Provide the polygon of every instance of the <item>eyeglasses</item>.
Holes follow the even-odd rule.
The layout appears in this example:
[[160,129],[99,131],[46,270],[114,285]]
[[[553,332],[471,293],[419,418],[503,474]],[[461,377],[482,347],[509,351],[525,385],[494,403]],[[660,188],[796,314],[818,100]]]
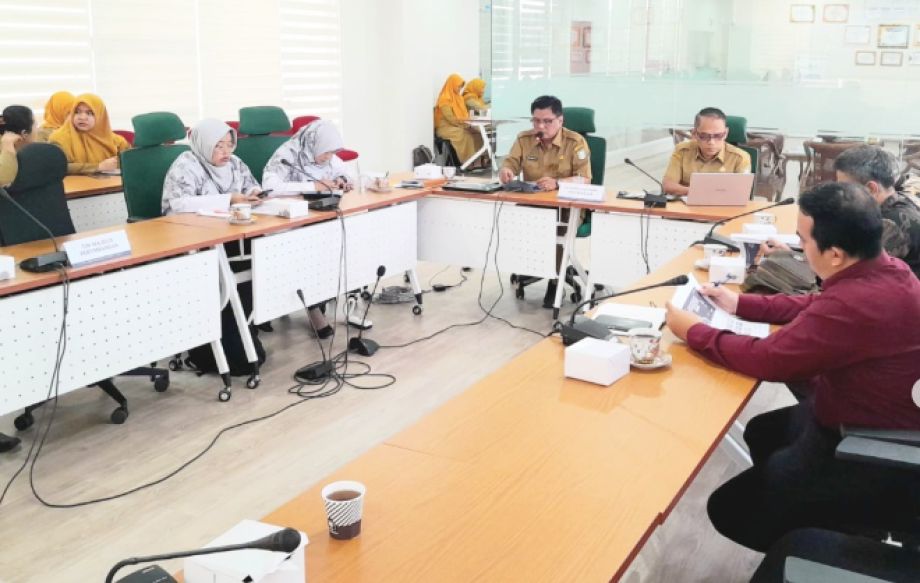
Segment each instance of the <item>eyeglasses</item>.
[[222,142],[217,142],[215,146],[215,150],[232,153],[235,150],[236,144],[232,142],[224,142],[220,141]]
[[694,132],[696,137],[699,141],[708,142],[713,142],[720,141],[726,138],[728,132],[725,132],[713,134],[702,133]]
[[544,119],[538,118],[531,118],[531,123],[536,126],[537,125],[550,125],[554,122],[560,118],[554,117],[552,118],[548,118]]

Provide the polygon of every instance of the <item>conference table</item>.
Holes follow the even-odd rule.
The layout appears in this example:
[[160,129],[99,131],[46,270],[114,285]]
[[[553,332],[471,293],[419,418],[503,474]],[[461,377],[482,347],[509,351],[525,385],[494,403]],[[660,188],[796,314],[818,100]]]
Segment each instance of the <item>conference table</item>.
[[[617,581],[657,526],[662,524],[758,386],[758,380],[709,364],[666,330],[662,346],[674,359],[669,369],[633,372],[607,388],[563,377],[564,348],[556,336],[543,340],[436,411],[362,455],[263,518],[266,522],[300,529],[311,538],[306,554],[307,580],[330,581]],[[349,542],[329,538],[320,491],[325,484],[339,479],[360,480],[367,488],[361,536]],[[647,285],[692,271],[701,249],[687,249],[633,285]],[[658,288],[615,300],[627,303],[665,305],[674,288]],[[776,209],[781,233],[794,230],[795,207]],[[740,232],[742,220],[730,221],[721,232]]]
[[65,193],[69,210],[77,232],[124,224],[128,217],[127,207],[123,194],[122,176],[95,174],[93,175],[70,175],[65,177],[64,182]]

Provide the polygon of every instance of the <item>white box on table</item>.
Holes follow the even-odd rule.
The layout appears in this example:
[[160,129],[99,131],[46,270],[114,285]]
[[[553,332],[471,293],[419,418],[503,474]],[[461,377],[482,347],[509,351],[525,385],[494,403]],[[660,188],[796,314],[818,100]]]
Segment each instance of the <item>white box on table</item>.
[[627,346],[616,341],[606,341],[588,337],[581,340],[565,348],[564,367],[564,376],[586,381],[601,385],[608,386],[629,373],[630,367],[630,351]]
[[709,276],[710,283],[718,283],[722,284],[726,283],[739,284],[743,282],[745,274],[746,264],[744,257],[738,256],[714,256],[710,259]]

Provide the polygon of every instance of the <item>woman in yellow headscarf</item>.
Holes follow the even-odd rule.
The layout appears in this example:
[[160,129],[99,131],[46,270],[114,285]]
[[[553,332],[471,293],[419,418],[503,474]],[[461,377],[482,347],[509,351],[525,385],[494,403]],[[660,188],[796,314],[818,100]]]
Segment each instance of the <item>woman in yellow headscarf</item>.
[[476,129],[464,123],[470,116],[460,91],[465,81],[457,74],[452,74],[447,79],[438,97],[434,112],[434,125],[436,135],[440,138],[449,140],[462,163],[470,158],[482,145],[481,137]]
[[73,107],[74,99],[74,95],[67,91],[60,91],[51,95],[44,108],[44,121],[41,127],[35,132],[34,141],[41,142],[48,142],[51,134],[65,123],[67,117]]
[[130,144],[123,138],[112,132],[107,112],[104,104],[98,96],[91,94],[82,94],[75,98],[73,108],[64,124],[51,134],[49,141],[61,147],[68,159],[68,174],[90,174],[100,171],[112,171],[118,169],[118,153],[131,148]]
[[484,95],[486,83],[482,78],[474,78],[466,84],[462,95],[466,106],[470,110],[475,110],[484,111],[490,108],[489,104],[484,101]]

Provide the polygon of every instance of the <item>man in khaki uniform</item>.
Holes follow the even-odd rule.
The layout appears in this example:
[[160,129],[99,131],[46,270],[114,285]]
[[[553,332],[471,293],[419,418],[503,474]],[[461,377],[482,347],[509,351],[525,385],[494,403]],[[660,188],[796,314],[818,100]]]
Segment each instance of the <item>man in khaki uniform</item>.
[[533,129],[519,133],[509,154],[503,162],[499,175],[500,182],[507,183],[523,171],[523,180],[535,182],[542,191],[557,190],[559,180],[586,183],[591,181],[590,151],[584,138],[579,134],[563,127],[562,103],[558,98],[551,96],[540,96],[531,105]]
[[725,142],[728,132],[725,113],[716,108],[704,108],[695,117],[693,139],[677,145],[671,158],[663,180],[664,189],[666,193],[683,196],[688,194],[691,175],[696,172],[715,173],[749,173],[751,169],[751,161],[748,153]]
[[[521,172],[525,181],[535,182],[542,191],[558,190],[560,181],[591,183],[590,151],[584,137],[563,127],[562,103],[558,98],[551,96],[540,96],[531,105],[533,130],[520,132],[504,162],[498,177],[503,184],[515,179]],[[548,283],[543,303],[544,308],[553,308],[558,280],[552,279]],[[557,246],[556,269],[561,265],[562,248]],[[538,279],[525,276],[521,280],[524,286]],[[568,221],[568,209],[560,211],[560,220]],[[566,234],[563,226],[559,231],[559,235]]]

